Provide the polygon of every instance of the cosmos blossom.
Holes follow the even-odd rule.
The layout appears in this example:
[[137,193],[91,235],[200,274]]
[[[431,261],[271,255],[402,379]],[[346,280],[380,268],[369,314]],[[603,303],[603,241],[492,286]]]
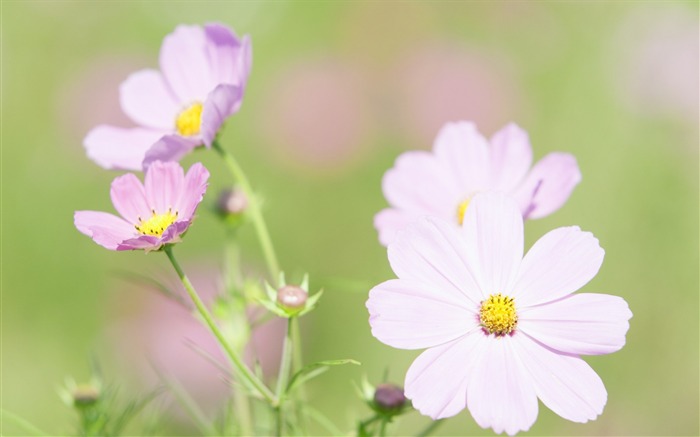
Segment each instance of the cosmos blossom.
[[510,124],[498,131],[488,142],[478,131],[475,125],[469,122],[446,123],[440,131],[435,141],[432,153],[425,151],[411,151],[401,154],[397,159],[394,167],[385,173],[382,183],[383,192],[390,206],[376,214],[374,221],[381,243],[387,245],[392,241],[398,230],[424,216],[436,216],[458,225],[463,221],[464,215],[473,196],[479,192],[492,191],[506,193],[517,201],[523,217],[530,219],[541,218],[559,209],[566,201],[581,178],[576,159],[568,153],[553,152],[544,157],[531,168],[532,151],[527,133],[515,124]]
[[90,237],[98,244],[110,250],[133,250],[142,249],[148,251],[160,249],[164,244],[172,244],[180,241],[180,237],[188,228],[192,221],[197,207],[201,201],[206,190],[209,173],[201,163],[194,164],[185,175],[179,163],[155,161],[147,170],[144,184],[133,174],[125,174],[114,179],[111,186],[111,197],[113,205],[121,217],[106,212],[90,211],[75,211],[74,224],[79,231]]
[[179,159],[201,144],[210,147],[224,121],[240,108],[245,87],[251,66],[252,47],[247,35],[240,40],[232,30],[221,24],[210,23],[203,27],[180,25],[164,39],[160,52],[160,70],[148,69],[134,72],[120,86],[120,103],[123,111],[138,127],[124,128],[107,125],[100,125],[91,130],[84,140],[88,156],[99,165],[108,169],[142,170],[156,160],[166,161]]
[[426,349],[411,365],[405,378],[405,393],[421,413],[436,419],[451,417],[467,407],[479,426],[512,435],[530,428],[538,414],[538,400],[561,417],[576,422],[592,420],[602,413],[608,395],[600,378],[580,356],[612,353],[623,347],[632,314],[623,298],[604,294],[574,293],[594,277],[602,264],[604,252],[593,235],[574,226],[555,229],[539,239],[523,258],[523,220],[520,207],[504,194],[486,193],[475,196],[465,214],[462,228],[435,217],[423,218],[402,231],[388,247],[389,260],[397,278],[373,287],[367,302],[373,335],[385,344],[402,349]]

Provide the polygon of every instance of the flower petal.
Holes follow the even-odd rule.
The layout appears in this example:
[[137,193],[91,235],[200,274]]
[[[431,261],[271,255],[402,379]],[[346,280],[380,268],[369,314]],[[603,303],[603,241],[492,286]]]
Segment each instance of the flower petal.
[[447,178],[446,168],[440,164],[432,154],[424,151],[410,151],[402,154],[398,157],[393,168],[387,171],[382,180],[382,189],[385,197],[391,206],[418,215],[432,215],[441,217],[445,219],[453,218],[457,221],[460,198],[460,192],[455,185]]
[[483,297],[476,283],[470,266],[467,261],[467,253],[469,249],[463,236],[456,227],[447,222],[436,217],[425,217],[400,232],[388,248],[388,258],[393,270],[399,278],[419,283],[431,288],[438,295],[448,295],[455,301],[464,300],[469,301],[477,309]]
[[168,131],[175,131],[175,122],[178,112],[182,109],[180,104],[171,93],[160,72],[153,70],[141,70],[130,75],[120,86],[120,101],[122,109],[135,123],[147,127]]
[[165,135],[158,139],[146,152],[142,164],[142,166],[145,172],[151,164],[156,161],[179,161],[186,155],[194,150],[197,146],[201,145],[201,140],[197,137],[185,137],[178,135]]
[[207,41],[207,48],[213,82],[217,84],[227,84],[239,86],[241,88],[245,87],[252,64],[252,50],[250,38],[247,34],[240,40],[230,28],[221,24],[215,23],[209,23],[204,26],[204,31]]
[[598,241],[590,232],[583,232],[576,226],[555,229],[547,233],[534,244],[523,259],[514,292],[513,296],[518,304],[522,308],[556,300],[578,290],[595,276],[603,262],[604,250],[599,246]]
[[181,195],[176,204],[179,212],[179,219],[192,221],[191,220],[197,207],[203,198],[207,188],[210,174],[206,168],[200,163],[195,163],[190,168],[185,176],[184,183],[182,186]]
[[530,167],[532,160],[532,150],[527,132],[522,129],[515,124],[511,123],[495,133],[491,139],[491,162],[492,180],[494,183],[492,189],[497,191],[510,192],[522,181]]
[[188,105],[197,101],[202,103],[214,86],[207,50],[207,39],[203,29],[199,26],[180,25],[170,34],[165,37],[160,52],[160,66],[164,77],[173,92],[181,103]]
[[475,421],[483,428],[493,428],[494,432],[499,434],[505,431],[508,435],[513,435],[520,431],[527,431],[536,420],[538,412],[538,405],[534,387],[530,377],[516,355],[513,345],[513,338],[508,336],[499,338],[482,336],[486,339],[478,352],[480,356],[475,362],[470,375],[467,388],[467,405]]
[[480,331],[475,331],[456,340],[424,351],[412,364],[407,372],[405,380],[405,396],[412,400],[413,406],[423,414],[430,416],[433,420],[454,416],[465,408],[467,404],[467,383],[476,361],[480,359],[481,351],[487,339]]
[[162,214],[170,211],[177,211],[177,207],[183,189],[184,179],[184,173],[182,167],[176,162],[166,162],[156,161],[150,165],[146,173],[145,180],[145,194],[147,202],[150,208],[158,214]]
[[217,86],[208,96],[204,104],[201,121],[201,126],[200,130],[202,138],[206,146],[210,147],[220,128],[227,118],[233,114],[239,109],[242,98],[242,89],[238,86],[221,84]]
[[74,215],[74,224],[80,232],[92,238],[98,244],[110,250],[116,250],[120,243],[125,240],[133,237],[135,233],[133,226],[121,218],[105,212],[91,211],[76,211]]
[[619,297],[605,294],[574,294],[553,302],[519,311],[518,329],[549,347],[565,353],[593,355],[612,353],[622,348],[625,343],[625,335],[629,328],[629,320],[632,314],[625,300]]
[[522,364],[526,368],[532,379],[537,395],[544,404],[554,412],[565,419],[581,423],[594,419],[601,414],[607,399],[607,392],[600,378],[586,362],[575,356],[565,355],[554,352],[533,341],[526,336],[517,334],[512,337],[515,350]]
[[566,201],[575,187],[581,180],[581,175],[575,157],[570,154],[557,152],[549,154],[536,163],[521,185],[514,194],[525,211],[525,217],[529,219],[537,219],[548,215],[560,208]]
[[471,196],[476,192],[490,189],[492,185],[490,160],[488,142],[478,131],[475,125],[469,122],[458,122],[454,123],[447,123],[440,131],[435,141],[433,150],[440,163],[442,171],[447,173],[458,189],[460,195],[464,197]]
[[467,208],[464,218],[462,229],[466,242],[467,263],[470,267],[479,286],[483,297],[498,293],[511,294],[521,261],[523,250],[523,220],[520,210],[515,202],[507,196],[496,193],[484,193],[474,197]]
[[378,230],[380,243],[385,246],[391,243],[396,237],[397,232],[413,222],[417,221],[422,216],[413,213],[395,208],[385,208],[374,216],[374,227]]
[[163,131],[140,128],[122,128],[105,125],[100,125],[91,130],[85,138],[83,142],[89,158],[105,169],[116,170],[131,170],[140,171],[146,152],[164,133]]
[[146,199],[144,187],[140,180],[133,174],[129,173],[115,178],[112,183],[110,193],[112,202],[115,208],[120,214],[123,217],[133,225],[138,223],[141,219],[145,219],[151,216],[151,211]]
[[370,314],[369,322],[372,328],[372,335],[387,345],[402,349],[419,349],[436,346],[456,339],[478,326],[476,308],[467,300],[438,292],[432,287],[402,279],[395,279],[379,284],[371,290],[366,305]]
[[132,250],[146,250],[147,252],[151,250],[157,250],[162,245],[160,242],[160,238],[155,236],[149,235],[138,235],[136,237],[122,241],[115,250],[121,251]]

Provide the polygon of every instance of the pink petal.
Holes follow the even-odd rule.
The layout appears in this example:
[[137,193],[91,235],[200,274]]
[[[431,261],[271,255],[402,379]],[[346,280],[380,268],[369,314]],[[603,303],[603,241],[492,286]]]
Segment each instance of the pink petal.
[[523,260],[513,294],[519,307],[525,307],[553,301],[572,293],[581,288],[595,276],[603,262],[604,250],[599,246],[598,241],[590,232],[582,232],[578,226],[560,228],[550,231],[538,240],[527,253]]
[[92,238],[98,244],[110,250],[116,250],[120,243],[125,240],[133,237],[135,233],[133,226],[121,218],[109,213],[93,211],[76,211],[74,215],[74,224],[80,232]]
[[147,251],[159,249],[162,244],[160,244],[160,238],[155,236],[149,235],[138,235],[136,237],[122,241],[115,250],[121,251],[132,250],[145,250]]
[[483,428],[493,428],[494,432],[499,434],[505,431],[508,435],[513,435],[520,431],[527,431],[536,420],[538,412],[537,396],[531,379],[517,357],[513,344],[513,338],[508,336],[499,338],[481,336],[485,339],[482,346],[478,352],[479,358],[475,360],[468,383],[467,392],[467,405],[475,421]]
[[[471,196],[476,192],[490,189],[492,184],[490,169],[490,160],[488,144],[486,140],[478,131],[473,123],[467,122],[447,123],[440,131],[435,141],[433,150],[440,163],[441,172],[446,172],[448,177],[458,189],[460,195],[464,197]],[[457,205],[454,206],[456,212]]]
[[140,171],[146,152],[164,133],[163,131],[140,128],[122,128],[104,125],[100,125],[90,131],[83,142],[89,158],[104,168],[114,170],[133,170]]
[[160,138],[150,147],[146,153],[142,165],[145,172],[154,161],[179,161],[186,155],[193,151],[197,146],[201,145],[201,140],[197,137],[185,137],[174,134],[172,135],[165,135]]
[[465,408],[467,403],[467,382],[473,370],[474,364],[480,357],[487,338],[480,331],[476,331],[457,340],[426,350],[411,365],[406,375],[405,382],[405,396],[412,400],[413,407],[434,419],[444,418],[454,416]]
[[179,212],[179,218],[183,220],[191,220],[197,207],[202,200],[208,184],[208,179],[210,175],[207,169],[200,163],[195,163],[190,168],[185,176],[184,183],[182,187],[181,195],[176,205]]
[[483,297],[498,293],[511,294],[515,281],[522,257],[523,249],[523,220],[520,210],[515,202],[505,195],[494,193],[486,193],[475,196],[468,206],[464,218],[462,229],[466,242],[467,263],[470,267],[479,286]]
[[391,206],[418,215],[433,215],[448,219],[452,218],[457,223],[459,203],[463,200],[458,189],[447,177],[446,168],[440,164],[432,154],[424,151],[410,151],[402,154],[398,157],[393,168],[387,171],[383,177],[382,184],[383,193]]
[[209,23],[204,26],[204,31],[208,42],[207,46],[213,82],[217,84],[226,84],[235,85],[241,88],[245,87],[252,64],[252,49],[249,35],[245,35],[240,41],[233,31],[226,26],[216,23]]
[[143,126],[166,131],[175,131],[175,122],[178,112],[182,109],[180,104],[171,93],[160,72],[153,70],[142,70],[132,74],[120,85],[120,100],[123,111],[136,123]]
[[625,336],[629,328],[629,320],[632,314],[625,300],[619,297],[603,294],[575,294],[556,301],[519,311],[518,329],[549,347],[565,353],[593,355],[612,353],[623,347],[625,343]]
[[559,354],[549,350],[525,336],[516,334],[512,338],[514,347],[520,361],[530,375],[537,395],[544,404],[554,412],[565,419],[581,423],[594,419],[601,414],[607,399],[607,392],[600,378],[585,361],[577,357]]
[[183,189],[184,179],[184,173],[182,167],[176,162],[164,162],[156,161],[148,168],[145,178],[145,194],[147,202],[151,209],[160,214],[170,211],[175,212]]
[[113,180],[110,193],[113,205],[118,212],[128,221],[133,224],[138,223],[140,218],[145,220],[152,215],[151,211],[146,199],[144,187],[140,180],[133,174],[129,173],[118,177]]
[[530,167],[532,160],[532,151],[527,133],[515,124],[511,123],[497,132],[491,139],[491,163],[492,179],[494,183],[492,189],[497,191],[510,192],[522,181]]
[[165,37],[160,52],[160,67],[165,79],[178,100],[186,106],[196,101],[203,102],[208,94],[215,86],[210,67],[207,50],[208,44],[204,30],[198,26],[180,25],[170,34]]
[[242,89],[238,86],[221,84],[217,86],[208,96],[204,104],[201,122],[201,136],[206,146],[210,147],[219,130],[228,117],[234,114],[240,106],[242,95]]
[[421,216],[413,213],[393,208],[386,208],[374,216],[374,226],[377,230],[379,234],[379,239],[382,245],[386,246],[394,240],[398,231],[404,228],[409,224],[418,220]]
[[565,153],[550,153],[536,163],[522,184],[514,193],[525,212],[526,218],[535,219],[543,217],[550,214],[558,209],[566,202],[574,188],[581,180],[581,175],[576,160],[573,155]]
[[387,281],[371,289],[366,305],[370,314],[369,322],[372,328],[372,335],[387,345],[402,349],[419,349],[436,346],[456,339],[478,326],[475,306],[465,299],[451,294],[441,293],[433,287],[406,280],[398,279]]
[[435,217],[425,217],[397,234],[397,238],[388,246],[388,258],[393,270],[399,278],[423,284],[433,289],[436,294],[449,296],[454,301],[467,301],[477,309],[483,297],[478,288],[467,260],[468,245],[458,228],[445,221]]

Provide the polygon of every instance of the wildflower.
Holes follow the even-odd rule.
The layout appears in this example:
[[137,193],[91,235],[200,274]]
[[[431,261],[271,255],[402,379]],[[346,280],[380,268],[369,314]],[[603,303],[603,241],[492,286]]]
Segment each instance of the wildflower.
[[516,200],[524,218],[541,218],[553,212],[562,206],[581,179],[575,157],[566,153],[551,153],[543,158],[531,170],[532,152],[527,133],[514,124],[509,124],[495,134],[489,142],[479,133],[472,122],[447,123],[439,133],[434,144],[433,152],[419,151],[406,152],[399,156],[394,167],[385,173],[382,184],[384,194],[391,207],[378,212],[374,220],[382,244],[387,245],[392,241],[399,229],[423,216],[438,216],[456,225],[461,224],[473,196],[479,192],[490,191],[506,193]]
[[197,146],[203,145],[210,147],[224,120],[239,110],[251,65],[251,42],[247,35],[240,39],[227,26],[211,23],[203,27],[180,25],[164,39],[160,52],[160,71],[149,69],[136,72],[129,76],[120,86],[120,101],[122,109],[139,127],[123,128],[106,125],[100,125],[91,130],[84,140],[88,156],[100,166],[109,169],[141,170],[157,160],[165,161],[178,160]]
[[76,211],[74,221],[76,228],[81,232],[89,236],[97,243],[110,250],[130,250],[143,249],[147,251],[156,250],[167,244],[177,243],[190,225],[197,207],[201,201],[206,190],[209,173],[201,163],[194,164],[185,175],[181,166],[174,162],[163,163],[157,160],[148,168],[143,185],[134,174],[121,175],[113,180],[111,187],[111,197],[113,205],[122,217],[104,212],[90,211]]
[[392,415],[401,412],[406,404],[406,399],[402,388],[394,384],[388,383],[382,383],[377,386],[373,398],[373,404],[377,409],[386,414]]
[[467,407],[479,426],[512,435],[532,427],[538,412],[537,398],[562,418],[584,423],[600,415],[608,397],[600,377],[579,356],[611,353],[623,347],[632,314],[623,298],[604,294],[572,294],[595,276],[603,262],[604,252],[593,235],[574,226],[555,229],[541,237],[523,258],[523,220],[519,206],[505,195],[490,193],[475,196],[465,215],[461,229],[439,218],[425,218],[403,230],[388,248],[388,258],[398,279],[386,281],[371,290],[367,305],[373,335],[385,344],[402,349],[427,349],[411,365],[405,380],[405,395],[421,413],[436,419],[450,417]]

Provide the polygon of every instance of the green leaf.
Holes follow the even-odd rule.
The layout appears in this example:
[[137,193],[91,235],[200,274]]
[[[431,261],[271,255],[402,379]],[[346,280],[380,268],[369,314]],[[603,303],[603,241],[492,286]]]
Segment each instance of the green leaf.
[[287,394],[295,388],[300,385],[327,371],[330,367],[335,366],[348,364],[361,365],[361,363],[352,359],[340,359],[336,360],[329,360],[317,362],[306,366],[294,374],[290,380],[286,390]]

